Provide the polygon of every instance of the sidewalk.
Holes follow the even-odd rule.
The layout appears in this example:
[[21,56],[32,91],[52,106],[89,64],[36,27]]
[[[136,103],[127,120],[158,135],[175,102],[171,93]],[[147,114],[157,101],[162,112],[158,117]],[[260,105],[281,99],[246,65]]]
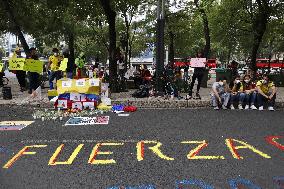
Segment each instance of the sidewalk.
[[[165,100],[164,97],[156,98],[134,98],[131,96],[135,90],[130,90],[129,92],[115,93],[111,95],[112,103],[115,104],[126,104],[133,105],[139,108],[200,108],[205,107],[203,108],[211,107],[210,98],[209,93],[210,95],[211,88],[213,81],[208,81],[208,88],[201,88],[200,94],[202,99],[200,100],[184,100],[186,99],[179,100],[175,98],[174,100]],[[48,88],[42,89],[42,101],[36,100],[24,101],[30,96],[27,91],[22,93],[15,77],[11,77],[13,78],[9,78],[9,85],[12,89],[13,100],[3,100],[2,93],[2,87],[0,90],[0,105],[23,106],[45,107],[52,108],[53,104],[49,102],[47,95]],[[276,101],[276,108],[284,108],[284,88],[278,88],[278,93]],[[182,94],[183,98],[187,94]],[[193,88],[196,90],[196,87]]]

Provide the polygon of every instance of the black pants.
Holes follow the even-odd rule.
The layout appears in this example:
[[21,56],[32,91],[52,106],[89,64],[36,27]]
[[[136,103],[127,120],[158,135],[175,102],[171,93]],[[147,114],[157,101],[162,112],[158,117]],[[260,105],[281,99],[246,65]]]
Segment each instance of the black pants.
[[21,70],[19,70],[16,72],[16,76],[19,84],[21,88],[25,88],[26,86],[26,79],[25,81],[26,76],[26,72]]
[[189,91],[189,95],[192,95],[192,92],[196,79],[198,80],[197,91],[198,93],[201,87],[201,83],[204,75],[204,72],[194,72],[192,79],[192,80]]
[[30,91],[35,90],[40,86],[40,77],[39,73],[31,72],[30,71],[28,75],[29,77],[29,89]]
[[4,73],[0,72],[0,87],[4,86],[3,85],[3,81]]

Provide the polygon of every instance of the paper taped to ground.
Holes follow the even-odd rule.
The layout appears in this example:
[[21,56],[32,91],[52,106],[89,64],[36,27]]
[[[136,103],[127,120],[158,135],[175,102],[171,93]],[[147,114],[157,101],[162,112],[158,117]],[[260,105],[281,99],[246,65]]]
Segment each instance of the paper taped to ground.
[[35,121],[1,121],[0,124],[0,131],[15,130],[21,130],[34,122]]
[[126,117],[130,116],[130,114],[118,114],[119,117]]
[[109,123],[109,116],[101,116],[97,117],[74,117],[69,119],[65,124],[65,126],[74,126],[91,125],[105,125]]

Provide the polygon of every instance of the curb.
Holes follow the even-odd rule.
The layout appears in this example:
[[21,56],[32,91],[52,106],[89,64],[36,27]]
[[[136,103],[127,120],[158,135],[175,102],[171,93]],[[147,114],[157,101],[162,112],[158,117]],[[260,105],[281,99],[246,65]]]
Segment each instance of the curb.
[[[212,106],[210,100],[170,100],[156,99],[154,100],[150,99],[144,100],[146,99],[118,99],[112,101],[112,104],[121,104],[135,106],[139,109],[181,109],[202,108],[211,108]],[[4,106],[13,107],[19,107],[19,106],[23,107],[32,108],[53,108],[53,105],[49,102],[44,102],[46,101],[42,102],[35,102],[27,104],[20,104],[15,102],[11,102],[6,104],[0,104],[0,105]],[[274,106],[278,109],[284,109],[284,101],[276,101],[276,106]]]

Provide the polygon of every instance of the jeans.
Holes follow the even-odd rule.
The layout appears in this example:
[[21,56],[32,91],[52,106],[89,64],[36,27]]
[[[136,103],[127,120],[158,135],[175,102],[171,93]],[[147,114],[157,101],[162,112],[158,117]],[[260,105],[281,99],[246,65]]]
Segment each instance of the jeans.
[[218,98],[213,94],[211,94],[211,98],[213,107],[216,107],[220,104],[218,103],[223,103],[221,104],[227,107],[228,104],[230,99],[230,94],[228,93],[222,93],[224,94],[219,94],[220,98],[221,98],[222,102],[219,102]]
[[66,72],[67,76],[67,78],[72,79],[73,79],[73,72]]
[[192,92],[196,79],[198,80],[197,91],[198,93],[201,87],[201,83],[204,75],[204,72],[194,72],[192,79],[192,80],[189,91],[189,96],[193,95],[192,94]]
[[39,77],[40,79],[40,74],[35,72],[30,72],[28,73],[29,81],[29,89],[30,91],[35,90],[40,86],[40,81]]
[[241,100],[239,101],[243,103],[241,104],[250,105],[254,105],[256,100],[257,93],[255,92],[254,92],[250,94],[242,93],[240,95],[241,97],[240,98]]
[[54,89],[53,85],[53,81],[56,77],[56,81],[57,80],[61,79],[61,71],[50,71],[49,76],[49,82],[50,90]]
[[242,94],[244,93],[236,93],[238,94],[233,95],[235,94],[231,94],[230,99],[230,104],[238,103],[242,104],[243,100],[244,102],[244,97],[246,97]]
[[[268,106],[270,107],[274,107],[275,106],[276,94],[275,94],[271,100],[265,98],[265,97],[258,93],[257,95],[257,99],[259,107],[263,106],[264,102],[268,102]],[[273,93],[270,92],[265,95],[269,96]]]
[[188,81],[189,73],[188,72],[184,72],[183,79],[184,81]]

